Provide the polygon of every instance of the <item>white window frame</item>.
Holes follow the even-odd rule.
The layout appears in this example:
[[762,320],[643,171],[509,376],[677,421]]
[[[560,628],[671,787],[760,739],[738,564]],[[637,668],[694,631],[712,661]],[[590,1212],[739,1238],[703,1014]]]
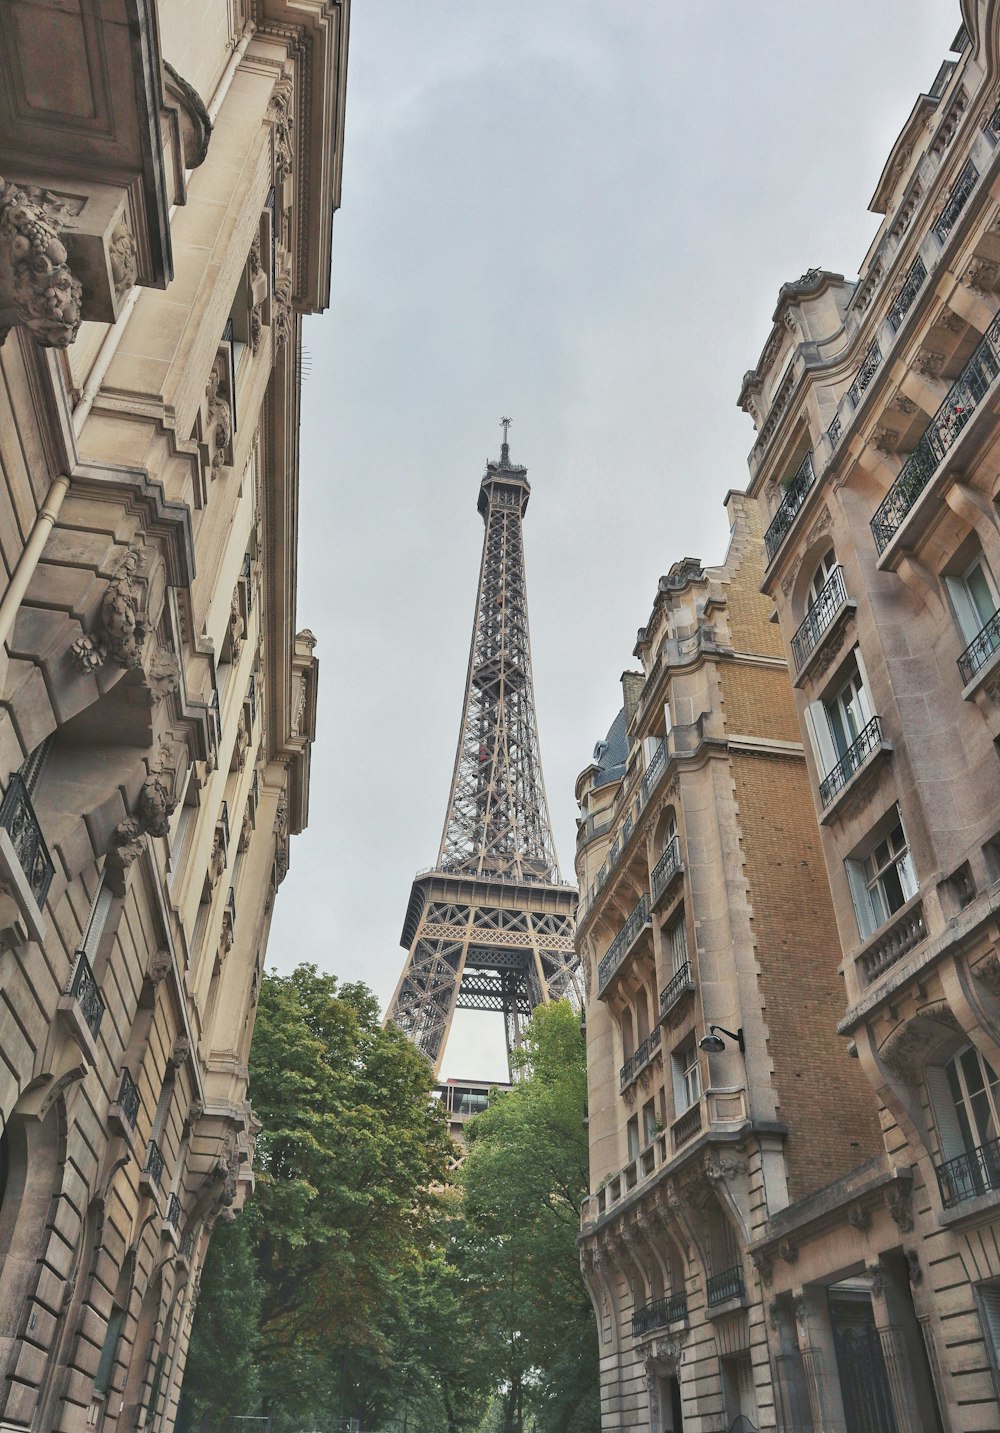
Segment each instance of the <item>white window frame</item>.
[[834,547],[830,547],[817,564],[806,595],[805,615],[809,614],[816,605],[825,586],[838,564]]
[[[897,911],[918,893],[919,885],[905,828],[898,805],[892,809],[897,820],[880,823],[879,834],[867,842],[867,848],[844,862],[852,897],[859,933],[862,939],[867,940],[893,917]],[[903,897],[903,901],[892,910],[886,894],[885,878],[890,870],[895,870]],[[898,831],[902,842],[877,869],[869,865],[882,842],[891,843]]]
[[[1000,608],[1000,594],[995,580],[984,553],[980,550],[960,575],[946,575],[944,579],[958,626],[966,646],[973,642]],[[982,615],[975,591],[970,585],[970,580],[979,568],[993,604],[993,611]]]
[[[824,700],[811,701],[806,708],[806,717],[817,768],[821,778],[825,778],[843,758],[846,752],[875,715],[874,706],[860,647],[855,647],[848,662],[842,669],[836,689]],[[841,747],[845,735],[849,735],[855,725],[858,729],[842,751]],[[833,709],[838,713],[840,730],[830,716]],[[852,701],[848,704],[844,699],[849,687],[852,692]]]
[[668,937],[672,972],[676,973],[688,962],[689,958],[685,917],[682,909],[676,918],[668,925],[666,933]]
[[692,1039],[673,1052],[671,1062],[673,1081],[675,1113],[678,1117],[697,1103],[702,1094],[700,1065],[697,1044]]

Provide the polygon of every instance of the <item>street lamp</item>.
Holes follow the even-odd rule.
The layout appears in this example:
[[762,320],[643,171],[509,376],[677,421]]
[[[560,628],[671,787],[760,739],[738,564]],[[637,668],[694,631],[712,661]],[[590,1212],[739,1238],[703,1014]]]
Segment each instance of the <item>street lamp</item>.
[[715,1054],[722,1053],[726,1047],[722,1035],[736,1041],[741,1052],[745,1054],[745,1043],[742,1026],[735,1033],[721,1026],[713,1024],[709,1028],[709,1033],[699,1040],[699,1048],[706,1053]]

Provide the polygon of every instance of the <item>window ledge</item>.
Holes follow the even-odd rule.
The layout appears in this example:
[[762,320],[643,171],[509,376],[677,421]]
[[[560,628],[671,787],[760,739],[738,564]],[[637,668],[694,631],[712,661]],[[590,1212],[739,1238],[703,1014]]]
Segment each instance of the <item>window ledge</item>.
[[89,1067],[96,1068],[98,1063],[98,1051],[96,1042],[84,1017],[79,1001],[75,995],[63,994],[59,999],[57,1007],[57,1015],[67,1033],[77,1046]]
[[937,1222],[940,1227],[947,1228],[971,1227],[981,1222],[994,1219],[1000,1204],[1000,1189],[985,1192],[981,1195],[965,1200],[952,1208],[940,1211],[937,1215]]
[[829,804],[821,810],[819,821],[821,825],[828,825],[841,814],[850,797],[871,780],[894,750],[893,744],[883,739],[837,793]]

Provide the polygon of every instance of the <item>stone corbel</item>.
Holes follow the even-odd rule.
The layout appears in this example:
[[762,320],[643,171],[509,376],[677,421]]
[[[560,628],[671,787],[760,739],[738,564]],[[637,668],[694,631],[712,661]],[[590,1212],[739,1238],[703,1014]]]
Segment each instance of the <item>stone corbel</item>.
[[169,791],[162,771],[150,771],[140,790],[136,813],[119,823],[115,828],[107,857],[107,866],[115,893],[123,896],[128,871],[144,849],[146,836],[163,837],[168,833],[170,819],[177,804],[176,797]]
[[274,300],[272,306],[272,315],[275,349],[280,350],[290,340],[292,329],[292,294],[291,261],[287,253],[279,246],[277,254]]
[[40,346],[66,348],[75,340],[83,317],[83,285],[69,268],[67,248],[41,202],[24,188],[0,177],[0,345],[14,326],[24,326]]
[[71,655],[76,667],[83,673],[95,672],[109,659],[126,669],[135,670],[142,667],[142,651],[148,630],[140,615],[143,590],[141,549],[132,545],[104,593],[98,623],[92,633],[80,637],[72,644]]
[[205,391],[207,403],[207,413],[202,444],[203,458],[214,477],[223,466],[232,466],[234,459],[232,444],[233,433],[230,358],[228,347],[222,347],[219,351],[211,369]]
[[[294,122],[291,112],[292,86],[290,79],[284,78],[276,85],[268,106],[267,119],[272,128],[275,187],[284,189],[285,182],[291,176],[294,158],[293,143]],[[284,194],[281,205],[282,209],[288,207]]]

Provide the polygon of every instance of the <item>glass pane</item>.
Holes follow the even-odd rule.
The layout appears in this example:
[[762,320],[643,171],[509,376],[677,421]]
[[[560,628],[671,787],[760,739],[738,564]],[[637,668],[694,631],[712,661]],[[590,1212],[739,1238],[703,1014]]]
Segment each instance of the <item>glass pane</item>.
[[966,581],[967,590],[981,626],[984,626],[995,613],[997,608],[990,585],[984,573],[981,563],[977,563],[967,576]]
[[905,899],[897,868],[891,865],[881,879],[880,884],[883,890],[887,906],[890,913],[897,911],[904,904]]
[[984,1078],[978,1054],[974,1049],[968,1049],[960,1057],[961,1070],[969,1095],[973,1096],[984,1088]]

